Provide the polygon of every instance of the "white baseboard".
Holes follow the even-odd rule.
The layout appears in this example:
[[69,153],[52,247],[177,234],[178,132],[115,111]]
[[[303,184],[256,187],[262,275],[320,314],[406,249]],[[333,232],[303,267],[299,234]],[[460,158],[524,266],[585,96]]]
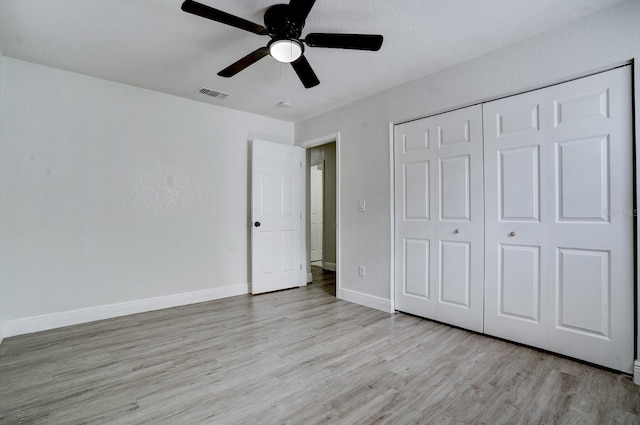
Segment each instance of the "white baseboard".
[[640,359],[636,359],[634,362],[634,369],[633,382],[638,385],[640,385]]
[[192,292],[171,295],[88,308],[50,314],[6,321],[3,323],[4,329],[4,336],[8,337],[68,326],[127,315],[209,301],[248,293],[248,284],[234,285]]
[[335,272],[337,270],[337,266],[336,263],[328,262],[324,261],[323,263],[323,267],[322,268],[326,270],[333,271]]
[[346,289],[338,288],[337,293],[337,298],[347,301],[362,305],[389,313],[394,313],[394,311],[390,300]]
[[4,338],[4,325],[1,321],[0,323],[0,344],[1,344]]
[[307,283],[311,283],[313,279],[312,277],[312,273],[307,273]]

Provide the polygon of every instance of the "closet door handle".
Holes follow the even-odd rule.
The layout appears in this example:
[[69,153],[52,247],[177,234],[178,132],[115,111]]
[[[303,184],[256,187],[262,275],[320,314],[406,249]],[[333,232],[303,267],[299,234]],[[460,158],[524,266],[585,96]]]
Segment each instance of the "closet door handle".
[[453,232],[454,234],[458,234],[460,232],[458,228],[456,228]]
[[516,232],[515,231],[511,231],[509,234],[510,237],[514,237],[516,236]]

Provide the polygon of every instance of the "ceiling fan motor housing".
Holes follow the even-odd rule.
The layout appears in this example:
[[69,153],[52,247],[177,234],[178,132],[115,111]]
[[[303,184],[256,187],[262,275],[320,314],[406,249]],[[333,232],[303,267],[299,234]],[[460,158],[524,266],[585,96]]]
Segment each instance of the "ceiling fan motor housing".
[[278,4],[269,7],[266,11],[264,17],[265,26],[270,36],[275,39],[299,39],[302,33],[302,30],[304,26],[304,20],[294,14],[290,6],[286,4]]

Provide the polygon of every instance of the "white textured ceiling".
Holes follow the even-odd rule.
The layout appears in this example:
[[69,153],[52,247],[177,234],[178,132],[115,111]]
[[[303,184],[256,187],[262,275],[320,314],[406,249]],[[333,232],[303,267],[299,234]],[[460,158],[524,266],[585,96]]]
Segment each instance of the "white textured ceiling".
[[[312,32],[338,32],[383,34],[383,48],[377,52],[316,48],[307,48],[305,53],[321,82],[316,88],[304,89],[291,67],[267,57],[230,79],[218,77],[216,73],[241,57],[268,42],[268,37],[260,36],[180,11],[182,0],[0,0],[0,51],[6,56],[196,100],[290,121],[301,120],[415,79],[570,22],[623,1],[622,0],[317,0],[307,20],[303,35]],[[204,4],[261,24],[264,11],[275,2],[271,0],[198,0]],[[202,86],[231,94],[226,100],[210,99],[194,92]],[[282,100],[292,101],[292,108],[277,107]]]

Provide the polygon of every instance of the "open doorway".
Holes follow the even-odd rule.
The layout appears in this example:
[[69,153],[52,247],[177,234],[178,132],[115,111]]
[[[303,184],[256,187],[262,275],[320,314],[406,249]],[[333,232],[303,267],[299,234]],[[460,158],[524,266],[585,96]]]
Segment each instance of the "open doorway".
[[314,265],[330,271],[336,271],[336,142],[330,142],[307,150],[309,167],[308,190],[308,210],[309,260]]
[[310,258],[311,266],[322,267],[324,259],[323,254],[323,242],[324,238],[323,231],[323,219],[324,213],[323,209],[324,187],[324,160],[320,160],[318,164],[313,164],[310,168],[310,207],[309,205],[310,217],[309,223],[310,229]]
[[[307,218],[306,222],[307,240],[307,258],[308,282],[317,283],[338,280],[336,275],[338,264],[337,232],[338,228],[337,221],[338,182],[337,173],[337,139],[332,139],[308,147],[306,151],[307,156],[306,203]],[[335,293],[335,285],[332,293]]]

